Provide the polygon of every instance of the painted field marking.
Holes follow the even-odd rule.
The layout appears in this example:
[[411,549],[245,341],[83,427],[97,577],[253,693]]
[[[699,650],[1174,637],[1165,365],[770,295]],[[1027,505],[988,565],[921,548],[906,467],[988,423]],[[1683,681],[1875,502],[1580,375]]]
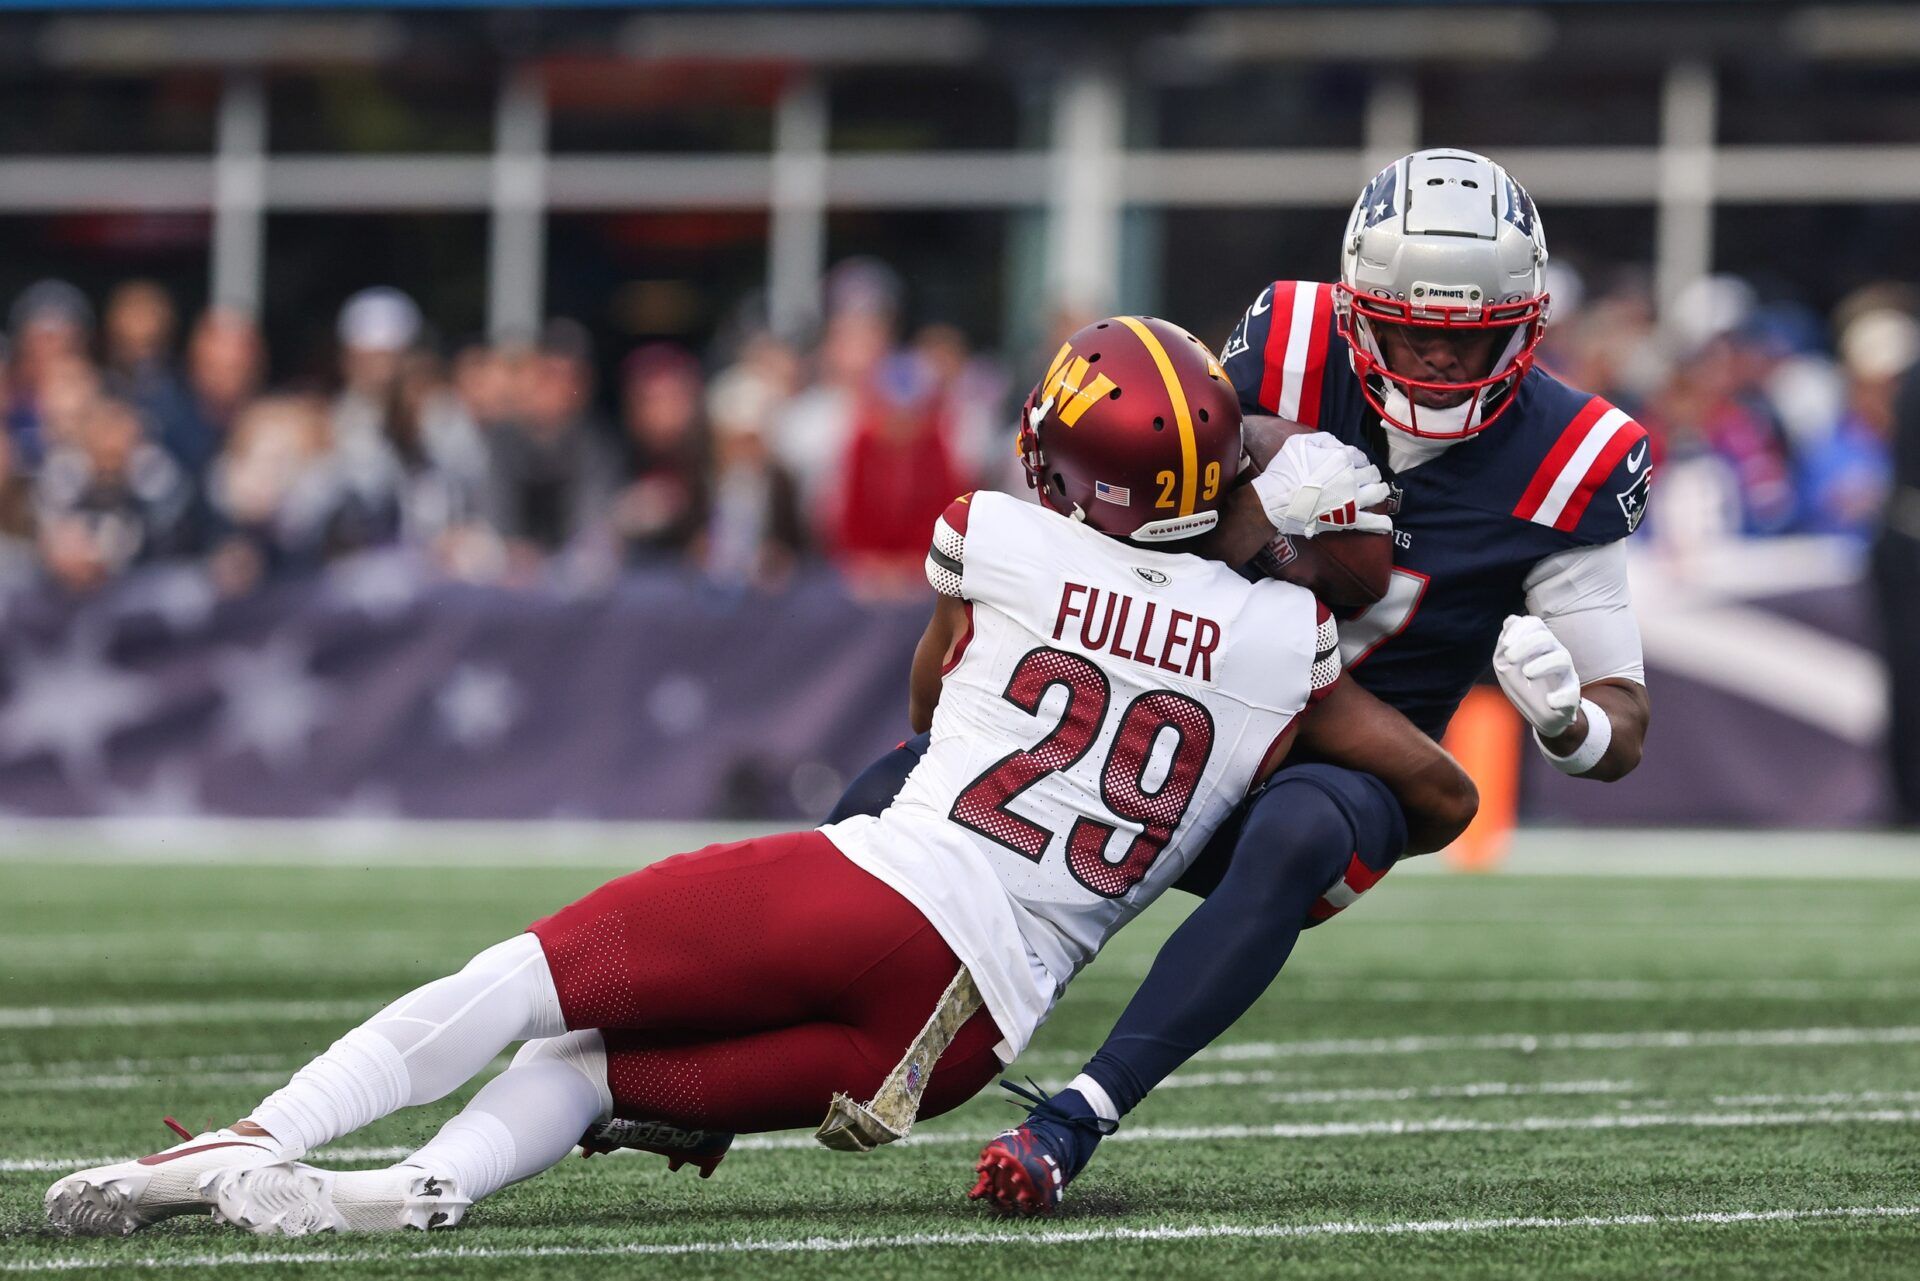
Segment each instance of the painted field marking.
[[[1632,1093],[1637,1087],[1632,1081],[1599,1080],[1537,1083],[1480,1082],[1451,1086],[1274,1091],[1263,1096],[1270,1103],[1306,1106],[1355,1102],[1401,1102],[1425,1100],[1501,1098],[1539,1096],[1588,1096]],[[1212,1084],[1208,1077],[1236,1075],[1229,1073],[1197,1074],[1186,1085]],[[1180,1079],[1176,1076],[1161,1085],[1173,1084]]]
[[203,1071],[230,1071],[281,1066],[296,1067],[305,1060],[282,1054],[236,1054],[211,1056],[185,1056],[177,1058],[117,1058],[36,1062],[0,1062],[0,1085],[10,1079],[26,1077],[47,1078],[87,1074],[173,1073]]
[[1920,995],[1920,979],[1892,979],[1880,976],[1832,980],[1767,979],[1617,980],[1550,979],[1518,980],[1466,980],[1324,979],[1307,976],[1278,989],[1288,1000],[1399,1003],[1503,1003],[1521,1001],[1651,1002],[1732,999],[1799,1001],[1894,999],[1912,1000]]
[[1394,1236],[1709,1225],[1715,1226],[1845,1220],[1904,1219],[1920,1216],[1920,1206],[1859,1206],[1810,1209],[1717,1211],[1664,1215],[1642,1214],[1568,1217],[1520,1216],[1503,1218],[1401,1221],[1378,1223],[1340,1221],[1303,1224],[1204,1225],[1133,1228],[1029,1229],[891,1235],[566,1246],[486,1247],[429,1247],[388,1252],[278,1252],[126,1257],[102,1250],[83,1257],[22,1260],[0,1264],[0,1273],[33,1273],[96,1269],[105,1266],[142,1269],[402,1263],[425,1259],[463,1260],[686,1256],[692,1255],[848,1253],[871,1250],[1000,1246],[1035,1248],[1124,1241],[1149,1243]]
[[1920,1091],[1866,1091],[1854,1093],[1836,1093],[1786,1095],[1782,1094],[1764,1095],[1713,1096],[1712,1103],[1720,1107],[1815,1106],[1881,1104],[1909,1104],[1920,1103]]
[[[1105,1142],[1187,1143],[1193,1142],[1413,1136],[1435,1134],[1626,1130],[1661,1128],[1764,1128],[1853,1124],[1908,1125],[1920,1123],[1920,1110],[1881,1109],[1853,1110],[1820,1109],[1785,1112],[1608,1113],[1584,1117],[1532,1116],[1502,1121],[1467,1118],[1394,1119],[1258,1125],[1123,1128]],[[735,1150],[794,1150],[817,1145],[809,1135],[745,1136],[734,1143]],[[984,1140],[981,1133],[915,1132],[900,1145],[978,1144]]]
[[[1110,1143],[1142,1142],[1157,1143],[1413,1136],[1436,1134],[1629,1130],[1663,1128],[1766,1128],[1845,1125],[1920,1125],[1920,1109],[1809,1110],[1772,1112],[1608,1113],[1583,1117],[1532,1116],[1500,1121],[1461,1117],[1186,1127],[1143,1127],[1122,1130],[1105,1140]],[[0,1173],[68,1171],[130,1159],[122,1156],[0,1158]],[[745,1135],[733,1144],[734,1151],[814,1150],[819,1144],[808,1134]],[[393,1147],[324,1149],[317,1158],[321,1163],[396,1160],[413,1149]],[[917,1131],[895,1146],[980,1145],[984,1133],[971,1129],[963,1131]]]
[[[168,1088],[171,1083],[152,1075],[108,1074],[59,1077],[0,1079],[0,1093],[81,1092],[123,1091],[146,1088]],[[215,1087],[270,1086],[285,1084],[292,1070],[260,1070],[241,1072],[198,1072],[187,1085],[197,1088]]]
[[[1215,1045],[1196,1054],[1195,1060],[1230,1062],[1322,1057],[1371,1057],[1409,1055],[1467,1050],[1537,1052],[1648,1049],[1782,1048],[1891,1044],[1920,1044],[1920,1025],[1878,1027],[1818,1027],[1697,1031],[1667,1030],[1595,1033],[1520,1033],[1332,1039],[1285,1042],[1235,1042]],[[1022,1058],[1022,1065],[1043,1062],[1083,1063],[1085,1055],[1072,1052],[1055,1052]]]
[[368,1017],[382,1007],[378,1000],[350,1001],[286,1001],[255,999],[247,1000],[100,1005],[0,1007],[0,1030],[66,1027],[141,1026],[200,1023],[264,1022],[269,1023],[314,1022]]

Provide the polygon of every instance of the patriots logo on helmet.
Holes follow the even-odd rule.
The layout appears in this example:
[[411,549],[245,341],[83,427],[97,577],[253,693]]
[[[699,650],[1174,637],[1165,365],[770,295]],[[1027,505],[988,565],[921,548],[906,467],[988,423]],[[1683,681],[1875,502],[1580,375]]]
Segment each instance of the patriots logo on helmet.
[[1504,218],[1524,235],[1533,236],[1536,214],[1535,207],[1530,195],[1509,175],[1506,180],[1506,205]]
[[1370,228],[1385,220],[1395,212],[1396,206],[1397,176],[1397,163],[1381,171],[1369,185],[1363,198],[1365,209],[1365,226]]

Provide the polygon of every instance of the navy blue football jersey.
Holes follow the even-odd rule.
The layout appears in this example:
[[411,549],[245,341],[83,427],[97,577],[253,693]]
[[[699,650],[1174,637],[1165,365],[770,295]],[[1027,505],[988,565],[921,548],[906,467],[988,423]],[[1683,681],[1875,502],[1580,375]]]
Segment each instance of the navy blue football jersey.
[[1505,616],[1525,612],[1523,581],[1539,561],[1560,551],[1622,539],[1638,527],[1649,497],[1652,470],[1646,431],[1602,398],[1568,387],[1537,366],[1522,378],[1511,405],[1490,427],[1400,476],[1390,470],[1383,426],[1366,402],[1334,319],[1331,284],[1280,280],[1262,291],[1225,344],[1221,357],[1246,413],[1280,415],[1364,449],[1394,487],[1395,565],[1389,593],[1369,609],[1341,623],[1343,655],[1356,680],[1438,738],[1460,701],[1489,665]]

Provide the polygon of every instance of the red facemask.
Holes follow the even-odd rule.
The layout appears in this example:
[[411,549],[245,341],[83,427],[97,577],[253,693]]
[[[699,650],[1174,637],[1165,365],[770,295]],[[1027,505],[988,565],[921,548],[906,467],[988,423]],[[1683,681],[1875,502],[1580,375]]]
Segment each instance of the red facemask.
[[[1390,426],[1421,439],[1461,439],[1485,430],[1512,404],[1514,389],[1534,364],[1536,350],[1545,330],[1549,298],[1546,294],[1490,306],[1439,306],[1364,295],[1344,283],[1336,285],[1336,321],[1339,334],[1346,340],[1368,404]],[[1457,382],[1424,380],[1398,374],[1388,368],[1370,329],[1385,323],[1417,330],[1447,332],[1512,330],[1505,356],[1486,377]],[[1468,393],[1464,420],[1455,424],[1459,409],[1425,409],[1429,422],[1423,427],[1417,397],[1417,392]],[[1405,418],[1388,407],[1389,398],[1403,403]],[[1400,391],[1398,398],[1382,394],[1389,388]]]

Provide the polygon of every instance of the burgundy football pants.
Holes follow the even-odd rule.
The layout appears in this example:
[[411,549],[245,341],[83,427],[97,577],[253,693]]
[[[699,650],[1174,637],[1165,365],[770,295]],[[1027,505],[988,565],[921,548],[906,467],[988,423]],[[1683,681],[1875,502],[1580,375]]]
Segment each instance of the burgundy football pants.
[[[616,1115],[669,1121],[687,1127],[745,1132],[817,1126],[836,1091],[870,1099],[932,1013],[960,963],[935,929],[899,894],[851,862],[817,830],[707,847],[618,878],[530,927],[544,948],[569,1029],[601,1028],[606,1041]],[[993,1049],[1001,1034],[983,1009],[963,1027],[931,1076],[920,1115],[949,1111],[990,1083],[1000,1066]]]

